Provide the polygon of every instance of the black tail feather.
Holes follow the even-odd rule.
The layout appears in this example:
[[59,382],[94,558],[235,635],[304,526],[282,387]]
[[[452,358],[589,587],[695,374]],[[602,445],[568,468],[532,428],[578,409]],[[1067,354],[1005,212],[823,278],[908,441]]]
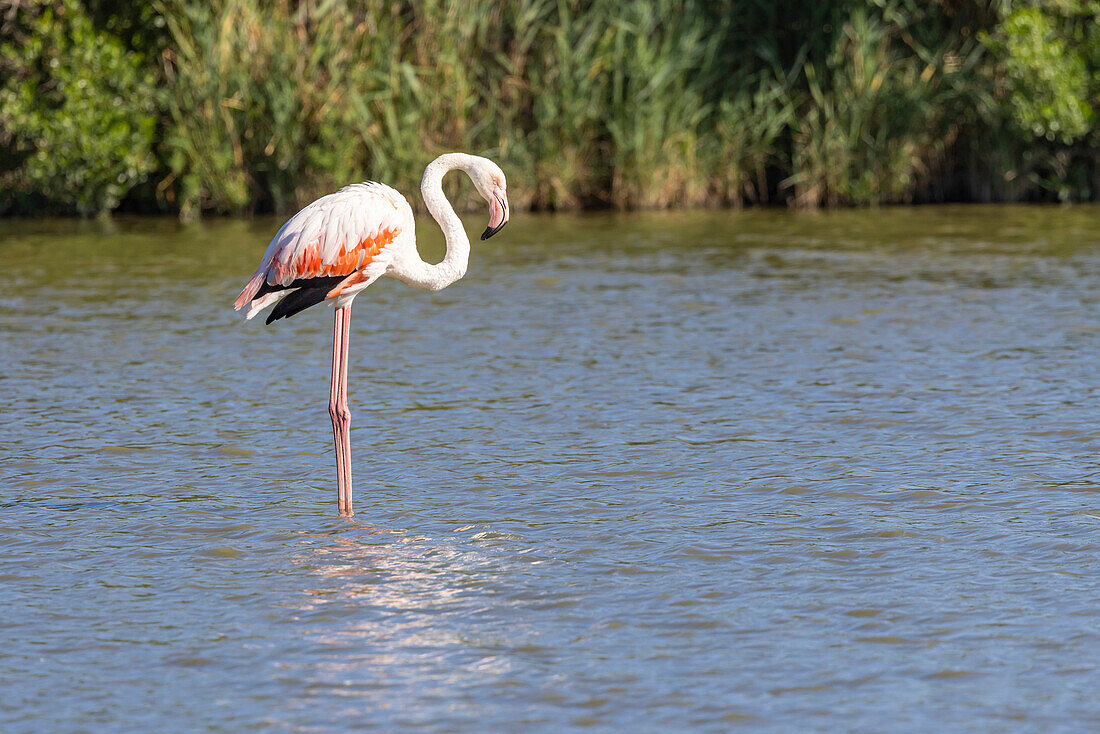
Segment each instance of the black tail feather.
[[289,289],[307,287],[327,287],[330,289],[347,277],[346,275],[339,275],[337,276],[328,276],[308,278],[299,278],[286,285],[263,282],[257,292],[253,295],[251,300],[255,300],[270,293]]
[[276,304],[265,323],[269,324],[282,318],[288,318],[308,308],[324,301],[327,295],[336,284],[345,279],[346,275],[338,277],[329,277],[295,281],[288,288],[300,283],[299,287]]

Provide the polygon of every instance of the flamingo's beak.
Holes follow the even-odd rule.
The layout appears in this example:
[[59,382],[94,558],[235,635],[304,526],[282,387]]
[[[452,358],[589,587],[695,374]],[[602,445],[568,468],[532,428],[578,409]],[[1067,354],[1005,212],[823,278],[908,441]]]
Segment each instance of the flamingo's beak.
[[480,239],[485,240],[492,236],[501,230],[509,220],[509,207],[506,193],[503,188],[499,187],[494,190],[490,203],[490,220],[486,229]]

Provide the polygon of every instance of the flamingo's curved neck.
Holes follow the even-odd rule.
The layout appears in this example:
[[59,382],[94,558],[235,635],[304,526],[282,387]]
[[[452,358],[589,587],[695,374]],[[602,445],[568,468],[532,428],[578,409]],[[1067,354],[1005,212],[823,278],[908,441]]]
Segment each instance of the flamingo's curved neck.
[[435,264],[418,262],[412,272],[405,273],[401,279],[412,286],[431,290],[439,290],[463,277],[467,269],[470,251],[470,243],[461,221],[443,192],[442,179],[447,172],[456,169],[467,171],[474,161],[473,157],[460,153],[443,154],[426,167],[421,184],[422,197],[429,212],[444,232],[446,243],[446,254],[442,262]]

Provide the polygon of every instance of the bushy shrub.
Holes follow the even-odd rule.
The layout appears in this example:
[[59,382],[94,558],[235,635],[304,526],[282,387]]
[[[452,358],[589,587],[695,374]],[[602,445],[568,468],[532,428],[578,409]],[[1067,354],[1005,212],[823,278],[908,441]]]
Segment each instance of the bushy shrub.
[[1088,102],[1090,77],[1084,56],[1057,32],[1053,21],[1037,7],[1027,7],[1012,12],[993,34],[984,34],[983,39],[1001,60],[1004,66],[1003,81],[1010,118],[1024,134],[1071,144],[1090,130],[1093,112]]
[[75,0],[62,0],[21,8],[0,48],[0,143],[3,147],[0,180],[0,206],[10,211],[74,211],[87,215],[114,209],[130,188],[143,180],[156,164],[151,151],[156,123],[154,78],[139,55],[128,53],[119,40],[94,28],[88,16]]
[[987,73],[991,81],[991,96],[997,101],[996,115],[986,126],[994,130],[1000,123],[1010,134],[1005,145],[1000,146],[1001,171],[993,171],[992,180],[1004,179],[1006,183],[999,186],[1003,198],[1016,198],[1021,192],[1039,191],[1063,201],[1096,196],[1100,181],[1100,161],[1095,154],[1100,137],[1096,124],[1097,106],[1100,102],[1100,1],[1040,0],[1019,5],[992,30],[979,36],[994,60]]

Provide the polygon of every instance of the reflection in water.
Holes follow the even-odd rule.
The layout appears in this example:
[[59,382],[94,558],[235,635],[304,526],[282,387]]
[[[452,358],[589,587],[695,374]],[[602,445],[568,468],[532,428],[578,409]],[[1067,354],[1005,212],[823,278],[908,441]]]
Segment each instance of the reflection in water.
[[[340,695],[354,711],[371,713],[374,724],[429,721],[417,708],[417,698],[426,691],[452,692],[448,715],[477,717],[478,701],[464,701],[461,693],[495,679],[505,685],[519,685],[510,676],[518,670],[512,651],[521,650],[530,655],[544,655],[548,652],[526,642],[527,633],[515,622],[525,617],[522,600],[508,599],[499,587],[499,579],[516,570],[508,557],[528,555],[533,549],[513,549],[499,558],[478,548],[494,535],[470,525],[454,529],[451,538],[436,539],[399,530],[379,530],[349,519],[338,535],[307,533],[291,563],[315,581],[286,605],[315,654],[307,660],[280,665],[283,674],[303,687],[304,694],[293,706],[304,713],[314,709],[330,695]],[[512,620],[507,629],[493,624],[492,620]]]
[[464,281],[429,298],[380,283],[358,301],[351,390],[358,521],[336,520],[328,414],[328,312],[301,315],[275,329],[241,322],[229,304],[277,222],[212,221],[188,228],[168,220],[3,222],[0,241],[6,288],[0,294],[0,394],[6,397],[0,429],[0,631],[1,729],[11,731],[222,729],[555,731],[587,725],[602,730],[724,730],[742,722],[766,730],[891,730],[1041,728],[1084,731],[1100,724],[1094,693],[1100,638],[1089,623],[1095,613],[1100,435],[1096,421],[1100,301],[1100,219],[1096,207],[947,207],[786,215],[766,211],[518,218],[502,237],[477,244]]

